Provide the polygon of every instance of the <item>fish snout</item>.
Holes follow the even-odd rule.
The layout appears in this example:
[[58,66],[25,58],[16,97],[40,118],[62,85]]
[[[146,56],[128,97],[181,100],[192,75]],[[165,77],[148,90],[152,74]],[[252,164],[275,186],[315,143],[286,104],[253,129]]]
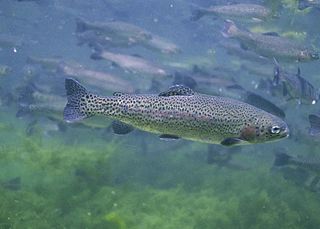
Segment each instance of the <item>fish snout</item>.
[[285,126],[284,124],[281,128],[280,135],[281,138],[285,138],[290,136],[290,131],[286,123]]

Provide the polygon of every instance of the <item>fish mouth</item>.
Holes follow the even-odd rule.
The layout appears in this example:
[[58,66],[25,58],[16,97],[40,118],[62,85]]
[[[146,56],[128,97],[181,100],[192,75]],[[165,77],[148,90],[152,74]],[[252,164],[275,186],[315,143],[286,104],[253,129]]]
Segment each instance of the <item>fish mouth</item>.
[[281,133],[280,138],[286,138],[290,136],[290,132],[288,127],[286,126],[282,132],[282,135]]

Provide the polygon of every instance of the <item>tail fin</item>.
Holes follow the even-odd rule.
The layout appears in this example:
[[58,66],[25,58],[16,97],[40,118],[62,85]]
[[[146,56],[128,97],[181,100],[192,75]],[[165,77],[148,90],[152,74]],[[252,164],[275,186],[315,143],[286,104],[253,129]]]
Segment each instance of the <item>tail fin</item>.
[[76,21],[76,32],[78,33],[82,33],[86,31],[87,30],[87,26],[85,21],[81,18],[77,18]]
[[67,122],[73,122],[78,121],[84,119],[93,115],[90,109],[88,109],[88,98],[92,98],[92,94],[89,93],[80,83],[73,79],[69,78],[68,77],[65,81],[65,87],[68,101],[64,109],[64,120]]
[[95,60],[99,60],[103,59],[101,55],[102,54],[102,50],[100,48],[96,48],[95,46],[94,53],[93,52],[90,56],[91,59]]
[[206,11],[206,10],[198,6],[194,5],[192,5],[193,9],[192,10],[192,14],[190,18],[191,21],[196,21],[198,20],[205,15]]
[[288,164],[289,160],[292,157],[288,155],[288,154],[280,152],[281,153],[276,153],[275,155],[274,166],[284,166]]
[[309,120],[310,126],[309,133],[312,135],[320,134],[320,117],[316,115],[312,114],[310,115],[309,116]]

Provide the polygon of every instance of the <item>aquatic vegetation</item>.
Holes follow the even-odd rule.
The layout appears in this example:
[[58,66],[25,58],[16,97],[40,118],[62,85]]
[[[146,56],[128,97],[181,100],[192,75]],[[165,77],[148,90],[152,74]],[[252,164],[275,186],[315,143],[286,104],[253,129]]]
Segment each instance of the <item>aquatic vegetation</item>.
[[[312,123],[315,131],[320,125],[315,120],[309,123],[308,115],[319,115],[318,106],[295,106],[279,95],[285,93],[271,89],[274,66],[273,57],[291,54],[291,45],[277,46],[277,33],[294,46],[301,43],[315,51],[311,57],[319,60],[319,36],[318,15],[319,1],[303,1],[314,6],[306,8],[297,0],[235,1],[257,4],[267,8],[268,15],[255,15],[231,2],[225,6],[234,8],[232,17],[205,17],[197,21],[191,21],[192,11],[189,1],[132,1],[130,5],[125,1],[103,1],[20,0],[16,1],[1,1],[0,18],[0,55],[5,64],[0,68],[0,229],[31,228],[163,229],[235,229],[260,229],[279,228],[283,229],[320,228],[319,175],[308,166],[305,173],[301,172],[302,164],[292,163],[276,166],[274,152],[286,153],[298,160],[319,157],[319,135],[309,136],[308,131]],[[178,90],[165,91],[174,84],[186,84],[196,92],[235,98],[256,94],[262,98],[254,106],[266,99],[279,106],[291,131],[290,138],[275,143],[227,148],[183,140],[161,141],[157,132],[150,134],[129,127],[119,130],[123,125],[118,124],[118,133],[131,132],[124,136],[116,135],[112,132],[115,128],[108,117],[92,118],[80,123],[68,123],[63,121],[63,109],[67,102],[64,82],[69,76],[88,86],[93,93],[110,96],[115,92],[138,94],[160,93],[164,95],[181,92],[182,86],[172,87]],[[225,40],[222,33],[223,19],[232,19],[242,32],[269,33],[260,42],[249,45],[240,40]],[[301,58],[288,58],[283,67],[294,75],[299,66],[304,77],[314,83],[314,91],[318,89],[319,62],[315,61],[309,63],[295,62]],[[238,132],[239,136],[248,140],[255,134],[262,136],[254,129],[248,128]],[[228,108],[220,118],[233,117],[222,126],[238,121],[239,117]],[[163,117],[165,107],[172,107],[173,111],[182,107],[169,102],[158,114]],[[201,120],[212,119],[212,111],[205,117],[196,105],[195,113],[200,113]],[[262,125],[261,133],[277,133],[277,127],[266,130]],[[135,68],[128,66],[128,58],[137,62]],[[101,58],[103,53],[109,63],[91,60]],[[254,44],[267,45],[265,49],[257,50]],[[207,7],[212,3],[201,1],[198,6]],[[185,128],[181,134],[192,132],[194,128]],[[227,139],[224,143],[233,144],[238,139]],[[120,100],[129,94],[115,93]],[[226,106],[221,105],[216,109],[218,114]],[[310,87],[302,87],[310,97]],[[127,111],[127,106],[121,102],[119,107]],[[153,77],[155,71],[159,73],[165,77]],[[182,126],[189,126],[191,120],[186,120]],[[141,63],[149,63],[149,68],[143,68]],[[204,130],[202,126],[198,128],[196,134]],[[156,64],[160,69],[149,69]],[[231,21],[226,20],[226,25],[232,26]],[[265,58],[271,49],[270,59]],[[191,102],[189,97],[183,105]],[[220,1],[213,5],[226,4]],[[181,114],[185,117],[186,107]],[[149,74],[135,74],[141,71]],[[151,106],[149,101],[144,106]],[[133,104],[140,103],[134,99]]]
[[[86,227],[122,229],[129,228],[234,228],[234,224],[241,228],[270,228],[275,227],[288,228],[315,227],[319,222],[318,216],[320,212],[315,201],[316,196],[302,189],[298,190],[278,177],[268,175],[268,168],[257,168],[255,173],[248,171],[240,171],[236,172],[227,168],[223,169],[207,165],[200,161],[195,161],[192,153],[188,155],[183,147],[167,154],[152,156],[140,155],[137,150],[121,150],[121,144],[115,142],[104,146],[103,152],[87,148],[82,145],[61,146],[45,141],[40,142],[35,139],[22,137],[23,147],[11,147],[7,145],[4,151],[11,157],[5,157],[1,163],[9,165],[0,169],[6,170],[16,164],[17,174],[22,178],[22,190],[13,192],[0,187],[0,212],[1,226],[8,227],[19,227],[32,224],[39,228],[62,227]],[[2,171],[0,180],[4,180],[6,172]],[[201,148],[201,144],[195,144],[195,148]],[[96,140],[97,148],[102,143]],[[286,190],[280,194],[278,190]]]

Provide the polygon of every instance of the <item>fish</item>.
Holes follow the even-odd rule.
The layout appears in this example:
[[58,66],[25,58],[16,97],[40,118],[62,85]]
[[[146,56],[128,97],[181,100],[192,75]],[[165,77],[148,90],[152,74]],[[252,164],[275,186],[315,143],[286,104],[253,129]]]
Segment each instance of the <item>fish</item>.
[[21,188],[21,177],[15,177],[13,178],[8,180],[0,183],[0,187],[1,187],[8,190],[15,191],[19,191]]
[[278,85],[282,85],[283,89],[283,94],[285,97],[289,97],[289,101],[291,99],[297,99],[299,104],[303,103],[308,104],[316,104],[319,99],[319,90],[314,87],[310,82],[303,77],[301,76],[301,72],[299,67],[296,74],[294,74],[287,72],[280,67],[279,63],[275,60],[274,74],[273,85],[278,86]]
[[[45,132],[52,130],[61,131],[65,127],[62,114],[64,107],[66,103],[65,97],[57,94],[42,91],[37,85],[30,83],[24,87],[19,89],[19,98],[17,99],[18,109],[16,113],[17,118],[29,120],[31,117],[31,121],[28,125],[26,129],[26,134],[30,135],[34,132],[36,124],[39,124],[43,127]],[[103,129],[110,127],[110,123],[107,123],[101,118],[98,117],[94,119],[89,119],[76,126],[80,126],[88,128]],[[43,119],[47,117],[47,120]]]
[[208,8],[201,7],[197,6],[194,6],[195,9],[192,10],[192,13],[191,20],[194,21],[198,20],[204,16],[209,15],[216,16],[214,17],[231,18],[244,19],[244,18],[252,20],[260,21],[267,18],[267,17],[271,16],[271,10],[264,6],[256,4],[252,4],[238,3],[240,4],[220,5],[212,6]]
[[242,48],[239,44],[232,42],[227,42],[224,40],[220,42],[219,41],[219,45],[225,49],[227,53],[227,54],[236,56],[242,60],[246,60],[251,62],[250,63],[254,62],[258,62],[262,64],[265,64],[270,62],[270,60],[269,59],[258,54],[251,50],[247,50]]
[[216,165],[220,167],[225,167],[229,169],[238,170],[247,170],[250,168],[240,165],[242,164],[237,163],[232,160],[234,154],[242,151],[238,147],[223,149],[218,145],[214,145],[210,144],[209,146],[208,144],[207,160],[207,164],[211,165],[212,164]]
[[166,71],[147,60],[137,56],[125,55],[126,54],[115,53],[109,52],[105,50],[95,50],[95,51],[90,57],[94,60],[99,60],[103,59],[111,62],[116,66],[118,66],[123,69],[129,71],[133,73],[147,74],[157,76],[166,76],[168,75]]
[[113,91],[116,87],[116,90],[120,90],[128,93],[132,93],[135,90],[133,86],[129,81],[125,80],[118,76],[104,72],[102,72],[91,69],[79,64],[72,64],[65,62],[63,62],[59,64],[58,71],[66,76],[73,77],[75,77],[84,81],[92,86],[96,87],[100,89],[108,91]]
[[225,20],[225,25],[222,34],[224,37],[237,39],[241,44],[243,48],[254,51],[258,54],[262,56],[270,58],[274,58],[289,61],[295,60],[298,61],[310,61],[319,59],[319,53],[313,48],[305,45],[299,42],[283,37],[271,32],[267,33],[254,33],[243,29],[239,29],[233,21],[229,20]]
[[139,43],[143,41],[148,40],[152,38],[152,34],[149,32],[135,25],[128,23],[120,21],[95,22],[90,22],[80,18],[76,19],[76,33],[82,33],[88,31],[94,31],[98,35],[102,35],[107,38],[111,41],[119,42],[119,40],[123,41],[124,43],[131,44]]
[[112,38],[112,36],[103,34],[100,33],[95,31],[89,30],[90,31],[85,31],[80,33],[76,33],[76,36],[78,40],[77,45],[82,46],[80,45],[86,44],[90,47],[93,47],[100,46],[106,49],[114,48],[116,47],[127,48],[135,46],[139,44],[136,42],[134,43],[129,41],[127,37],[121,38]]
[[280,118],[248,104],[233,99],[196,93],[192,89],[179,85],[172,86],[166,91],[156,94],[128,94],[116,92],[111,96],[103,97],[90,92],[77,81],[68,77],[65,81],[65,87],[68,101],[64,109],[63,115],[66,122],[76,122],[95,115],[103,115],[139,129],[153,133],[160,134],[160,138],[173,139],[182,138],[200,142],[230,146],[244,144],[251,144],[274,141],[288,137],[289,133],[289,129],[286,123]]
[[53,58],[44,57],[28,56],[26,62],[29,65],[40,65],[40,66],[48,71],[56,71],[56,70],[59,65],[59,64],[63,62],[63,59],[60,57],[51,57]]
[[164,54],[176,54],[181,52],[181,50],[177,45],[170,41],[169,41],[166,39],[156,35],[152,34],[152,35],[151,39],[145,40],[141,43],[141,46],[146,48],[147,49],[158,51]]
[[298,8],[299,10],[303,10],[310,7],[318,9],[320,9],[320,0],[299,0],[298,4]]
[[21,38],[19,37],[7,34],[0,34],[0,47],[3,48],[14,48],[21,47],[23,44],[23,42]]
[[295,166],[306,169],[311,171],[318,172],[320,171],[320,158],[312,158],[296,156],[291,156],[284,152],[276,152],[275,156],[274,165],[275,167],[290,166]]
[[310,125],[309,132],[310,135],[315,136],[319,136],[320,134],[320,116],[316,114],[310,114],[308,117]]
[[7,76],[11,71],[12,73],[12,68],[7,65],[0,65],[0,77]]

